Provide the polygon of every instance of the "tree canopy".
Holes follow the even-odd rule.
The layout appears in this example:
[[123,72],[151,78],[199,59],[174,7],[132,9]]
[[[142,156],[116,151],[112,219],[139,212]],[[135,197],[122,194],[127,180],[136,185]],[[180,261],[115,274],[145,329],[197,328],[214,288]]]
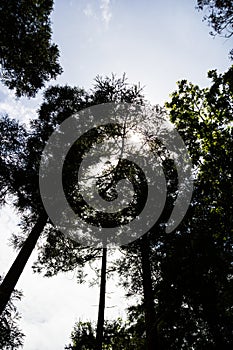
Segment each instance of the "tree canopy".
[[[122,254],[112,270],[119,273],[121,285],[125,288],[127,298],[138,296],[137,303],[131,310],[128,321],[105,321],[103,337],[97,346],[107,350],[142,349],[205,349],[210,350],[231,349],[233,342],[233,281],[232,276],[233,256],[232,251],[233,243],[232,208],[233,198],[232,169],[233,147],[233,66],[227,72],[220,74],[214,69],[207,74],[211,81],[209,88],[201,88],[185,80],[178,81],[177,90],[172,93],[170,102],[165,105],[167,112],[158,106],[154,109],[158,117],[166,115],[175,125],[184,142],[192,160],[194,185],[193,195],[186,217],[172,233],[165,232],[166,224],[174,206],[178,193],[179,178],[175,163],[165,146],[149,133],[144,135],[149,147],[142,155],[145,162],[150,149],[156,154],[162,166],[167,187],[167,196],[162,213],[155,225],[144,235],[133,242],[120,248]],[[4,205],[9,195],[21,216],[22,236],[13,236],[15,247],[22,248],[0,287],[1,310],[0,323],[0,348],[8,350],[20,347],[24,336],[17,326],[19,316],[13,302],[22,296],[14,288],[27,261],[39,238],[43,234],[38,249],[38,260],[33,266],[35,272],[43,272],[50,277],[62,272],[76,271],[78,283],[85,280],[85,264],[100,257],[99,249],[81,246],[74,240],[68,238],[56,229],[44,209],[39,188],[39,170],[42,153],[51,135],[60,124],[74,114],[93,106],[110,102],[118,104],[125,102],[142,106],[146,103],[140,85],[128,85],[125,76],[118,79],[114,76],[104,78],[97,76],[93,89],[87,92],[84,88],[65,86],[51,86],[44,92],[42,105],[39,109],[37,118],[32,121],[28,129],[6,115],[0,117],[1,142],[0,147],[0,204]],[[1,0],[0,8],[0,81],[15,92],[17,97],[25,96],[32,97],[49,81],[62,72],[59,62],[58,46],[52,42],[52,35],[50,15],[53,8],[54,0]],[[91,217],[92,211],[77,195],[78,170],[84,155],[90,151],[93,143],[101,143],[107,138],[113,138],[123,155],[125,143],[118,140],[125,137],[126,129],[111,124],[90,130],[71,146],[63,167],[63,187],[67,202],[76,214],[89,219],[89,223],[96,224],[96,218]],[[144,176],[138,167],[119,157],[117,166],[105,159],[106,171],[99,176],[96,185],[98,192],[108,203],[118,195],[116,188],[119,181],[126,178],[133,183],[136,210],[126,211],[127,217],[123,223],[119,213],[112,215],[115,221],[123,225],[140,212],[141,206],[145,205],[148,189]],[[211,35],[221,35],[228,39],[233,36],[233,13],[232,0],[197,0],[197,9],[204,12],[204,18],[212,28]],[[65,349],[74,350],[81,349],[96,350],[96,323],[78,322],[71,335],[71,343]],[[105,213],[97,217],[99,226],[109,228],[112,223]],[[106,258],[103,278],[106,274]],[[229,54],[233,60],[233,49]],[[102,312],[102,326],[105,317]],[[155,121],[150,131],[156,127]]]
[[[208,73],[211,83],[210,87],[203,89],[184,80],[180,81],[177,89],[171,96],[171,100],[166,106],[171,120],[176,126],[185,143],[193,162],[194,192],[190,207],[185,219],[174,232],[167,234],[165,230],[165,225],[173,206],[177,190],[177,174],[172,161],[166,158],[166,148],[150,139],[150,145],[160,152],[168,189],[168,196],[165,208],[158,222],[148,234],[124,248],[124,258],[119,261],[116,269],[121,277],[122,284],[127,290],[127,296],[138,295],[140,303],[137,308],[137,326],[145,330],[150,321],[148,330],[156,331],[159,347],[175,349],[205,348],[210,349],[229,348],[233,338],[232,321],[232,248],[232,127],[233,95],[232,66],[225,74],[219,74],[214,70]],[[57,86],[49,88],[44,95],[44,101],[39,111],[38,118],[32,121],[31,130],[27,131],[5,116],[0,123],[3,139],[0,150],[2,155],[1,189],[2,194],[9,193],[15,194],[17,199],[14,203],[25,213],[23,226],[26,233],[37,218],[42,206],[38,185],[38,172],[41,154],[45,144],[57,125],[77,111],[96,103],[111,101],[121,102],[125,96],[140,104],[144,101],[139,87],[130,87],[121,79],[111,78],[103,79],[98,77],[96,85],[92,91],[88,92],[83,89]],[[79,245],[60,234],[51,224],[45,228],[45,239],[39,248],[39,259],[33,268],[39,272],[44,271],[46,275],[51,276],[63,271],[78,269],[79,280],[83,280],[82,268],[86,262],[99,257],[98,251],[90,250],[84,254]],[[75,165],[75,161],[70,165],[72,156],[68,163],[67,175]],[[68,191],[72,180],[71,176],[67,181]],[[83,329],[81,324],[79,331],[83,334]],[[82,148],[82,142],[75,145]],[[124,172],[124,167],[119,169]],[[108,182],[103,188],[108,187]]]
[[1,0],[0,5],[0,79],[8,88],[13,89],[18,97],[24,95],[30,97],[35,96],[39,89],[43,87],[47,81],[56,78],[62,71],[58,61],[59,57],[59,53],[57,45],[52,42],[51,38],[52,34],[50,16],[53,6],[53,0]]
[[[171,102],[166,104],[170,117],[185,142],[193,162],[194,191],[192,200],[188,211],[183,221],[175,231],[169,234],[164,232],[162,216],[155,229],[150,232],[149,254],[151,269],[156,320],[155,328],[159,338],[159,348],[172,349],[221,349],[230,349],[233,337],[233,330],[232,297],[233,293],[232,274],[232,263],[233,259],[232,250],[232,205],[233,201],[232,174],[232,115],[233,100],[232,67],[222,75],[212,70],[208,75],[211,80],[211,86],[203,89],[184,80],[178,82],[178,89],[171,96]],[[139,301],[138,310],[143,310],[143,274],[140,256],[140,245],[135,241],[129,248],[125,247],[124,256],[117,263],[116,267],[119,272],[121,283],[126,289],[128,298],[138,295]]]
[[[102,350],[140,350],[144,348],[145,344],[144,329],[137,327],[137,325],[128,321],[124,322],[120,319],[112,321],[106,321],[105,323]],[[96,348],[95,324],[90,322],[80,322],[75,325],[74,329],[71,334],[71,341],[73,342],[65,347],[66,350],[77,350],[81,349],[86,350],[95,350]]]
[[[163,273],[175,289],[176,294],[180,290],[183,296],[183,302],[187,312],[189,304],[197,318],[202,318],[203,326],[197,320],[199,331],[202,327],[207,347],[215,349],[221,348],[230,349],[233,337],[232,306],[233,285],[232,280],[232,263],[233,259],[232,250],[232,205],[233,201],[232,172],[232,129],[233,95],[232,66],[225,74],[218,74],[216,70],[208,72],[208,76],[212,81],[210,87],[202,89],[184,80],[178,83],[178,90],[171,95],[172,101],[166,104],[172,119],[182,136],[193,160],[195,179],[195,186],[189,214],[180,227],[177,238],[170,248],[165,247],[166,261],[162,268]],[[203,347],[200,342],[197,346]]]
[[[214,36],[217,35],[222,35],[227,38],[232,37],[233,33],[233,8],[231,0],[197,0],[197,6],[198,10],[204,11],[204,18],[208,23],[209,26],[211,26],[213,31],[209,33]],[[229,55],[233,61],[233,48]]]

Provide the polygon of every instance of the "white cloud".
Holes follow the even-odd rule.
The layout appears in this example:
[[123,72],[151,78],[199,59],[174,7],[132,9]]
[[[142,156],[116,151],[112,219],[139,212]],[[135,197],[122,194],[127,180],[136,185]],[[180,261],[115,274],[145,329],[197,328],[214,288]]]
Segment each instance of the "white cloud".
[[89,18],[93,18],[102,21],[107,28],[112,17],[112,13],[110,9],[110,0],[100,0],[99,7],[99,9],[95,8],[95,5],[88,2],[83,10],[84,15]]
[[85,16],[90,17],[95,17],[95,15],[91,4],[89,2],[84,9],[83,12],[85,15]]
[[107,27],[112,17],[112,13],[110,9],[110,0],[100,0],[100,6],[102,18],[104,22],[106,25]]

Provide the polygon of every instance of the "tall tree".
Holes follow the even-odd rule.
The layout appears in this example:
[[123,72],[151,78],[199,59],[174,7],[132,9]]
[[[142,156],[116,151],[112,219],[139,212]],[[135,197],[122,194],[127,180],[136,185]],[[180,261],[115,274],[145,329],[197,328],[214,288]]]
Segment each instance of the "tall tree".
[[[15,204],[20,211],[24,214],[26,209],[27,211],[23,221],[23,228],[26,234],[31,229],[29,236],[21,245],[22,247],[14,263],[5,278],[0,287],[0,300],[1,310],[3,310],[19,278],[34,247],[48,220],[47,214],[44,211],[39,192],[39,172],[40,158],[47,140],[57,126],[74,113],[81,110],[86,107],[99,103],[109,101],[137,99],[141,100],[140,90],[135,87],[128,88],[125,79],[115,79],[115,77],[103,79],[97,77],[96,81],[96,85],[91,93],[87,93],[82,89],[77,88],[63,87],[53,87],[47,90],[44,95],[45,100],[40,109],[38,118],[32,122],[31,130],[24,144],[26,144],[21,155],[20,159],[23,164],[16,172],[10,174],[11,183],[17,197]],[[4,181],[7,183],[8,179],[3,172]],[[52,225],[49,229],[53,231]],[[78,257],[75,261],[80,261]]]
[[[92,131],[77,142],[76,142],[67,155],[64,165],[63,177],[64,179],[63,184],[65,188],[66,197],[74,211],[80,211],[84,206],[84,217],[87,213],[87,211],[84,204],[77,199],[73,200],[74,194],[74,187],[76,184],[77,169],[79,169],[79,164],[82,160],[83,153],[88,150],[94,142],[100,142],[104,137],[107,132],[109,135],[114,134],[115,130],[110,127],[104,132],[96,131]],[[87,105],[91,106],[96,104],[108,102],[134,102],[141,103],[142,99],[141,90],[135,86],[128,86],[125,77],[118,79],[113,76],[110,78],[106,78],[96,77],[96,84],[90,94],[81,100],[88,101]],[[100,350],[102,344],[104,321],[105,297],[106,271],[106,248],[103,248],[103,253],[101,275],[100,294],[99,313],[97,327],[97,346]],[[49,128],[51,124],[51,120],[48,119],[48,113],[54,113],[57,109],[59,114],[64,118],[65,108],[61,110],[64,102],[61,98],[66,88],[52,88],[54,100],[49,99],[48,103],[43,105],[41,110],[46,116],[45,122],[49,121]],[[45,263],[48,267],[50,256],[49,258],[48,250],[44,251],[42,249],[42,254],[40,257],[39,265],[37,263],[35,268],[40,270],[44,267],[38,266]],[[69,270],[76,267],[75,263],[70,263],[71,260],[75,262],[75,259],[69,259],[65,264]],[[60,263],[60,253],[59,251],[57,256],[59,269],[56,269],[56,273],[62,267]],[[50,253],[53,258],[55,258],[54,247],[51,246]],[[69,108],[76,100],[75,98],[69,102]],[[92,223],[96,223],[94,217],[90,219]],[[70,254],[75,256],[76,252],[71,251]],[[106,220],[103,214],[102,218],[104,222]],[[38,128],[39,124],[35,126]]]
[[[4,204],[6,197],[13,194],[13,201],[12,203],[22,214],[25,210],[33,208],[33,202],[25,200],[25,186],[30,184],[26,181],[35,181],[31,179],[29,173],[32,169],[27,169],[26,164],[26,145],[28,134],[23,126],[14,120],[9,119],[6,115],[1,118],[0,124],[2,139],[0,150],[1,154],[0,188],[1,196],[1,204]],[[0,314],[6,306],[27,261],[47,220],[47,215],[44,213],[39,201],[37,207],[38,211],[34,210],[34,216],[38,217],[38,221],[32,230],[30,235],[21,250],[12,266],[2,281],[0,288]]]
[[[187,308],[191,307],[198,320],[199,326],[206,330],[207,346],[212,349],[217,349],[221,348],[230,349],[233,337],[232,316],[231,308],[232,302],[232,228],[232,198],[233,194],[232,181],[232,129],[233,95],[232,66],[225,74],[219,74],[215,71],[210,71],[208,75],[212,82],[210,88],[202,89],[184,80],[178,83],[178,90],[172,94],[172,102],[167,104],[172,120],[176,125],[182,136],[191,155],[195,169],[196,175],[195,189],[189,217],[179,229],[179,238],[168,255],[164,267],[164,272],[171,280],[178,294],[182,291]],[[175,268],[175,261],[179,273]],[[200,322],[202,318],[202,327]]]
[[[172,197],[176,192],[177,176],[171,174],[167,178],[167,183],[171,185],[171,201],[160,218],[156,226],[149,235],[149,255],[152,280],[152,289],[155,312],[155,321],[154,330],[157,334],[159,348],[165,349],[190,348],[200,349],[204,348],[215,349],[223,348],[230,349],[233,334],[231,305],[232,305],[232,204],[232,100],[232,66],[226,73],[218,75],[216,71],[211,71],[208,76],[213,80],[210,88],[201,89],[197,86],[184,81],[179,82],[177,91],[172,94],[172,100],[167,106],[172,121],[176,126],[186,144],[192,159],[194,171],[195,184],[193,197],[189,210],[184,220],[173,233],[165,233],[163,223],[167,222],[168,214],[172,205]],[[140,261],[140,245],[135,242],[129,249],[125,249],[124,258],[118,262],[118,270],[121,277],[122,284],[128,291],[128,296],[135,295],[141,296],[141,304],[145,303],[143,296],[143,266]],[[171,163],[167,169],[169,174],[173,167]]]
[[[159,327],[160,322],[163,318],[162,314],[157,306],[158,298],[156,291],[158,288],[158,283],[161,278],[161,261],[163,257],[161,252],[164,242],[169,235],[165,231],[166,224],[171,214],[176,196],[177,190],[177,173],[174,165],[174,161],[170,158],[169,153],[165,146],[153,135],[153,139],[147,139],[151,149],[160,157],[164,172],[167,184],[167,197],[164,209],[159,219],[149,231],[130,245],[121,248],[124,257],[117,261],[116,268],[119,274],[122,284],[128,291],[128,296],[138,295],[141,305],[141,309],[144,313],[144,320],[146,335],[146,349],[162,349],[161,338]],[[148,156],[145,153],[145,158]],[[155,201],[159,199],[154,198]]]
[[[76,199],[72,199],[75,190],[74,185],[78,180],[78,174],[79,165],[82,160],[82,153],[87,152],[92,144],[101,141],[104,137],[104,133],[110,135],[118,134],[120,139],[125,136],[117,130],[112,127],[103,131],[103,129],[95,131],[91,130],[87,135],[73,145],[66,159],[67,164],[64,164],[65,172],[68,176],[64,176],[64,180],[63,184],[68,192],[66,192],[66,197],[74,211],[80,211],[80,208],[85,208],[85,203]],[[144,237],[144,241],[140,240],[139,248],[141,248],[141,252],[139,253],[142,258],[140,262],[142,266],[143,276],[143,282],[144,302],[146,318],[147,335],[148,349],[153,349],[158,342],[156,331],[156,317],[154,309],[153,293],[151,277],[150,258],[150,248],[147,243],[147,237]],[[93,93],[93,98],[97,103],[113,101],[116,102],[134,102],[142,104],[143,100],[139,93],[135,88],[129,89],[125,83],[120,80],[115,81],[110,79],[102,80],[98,78],[97,83],[98,90]],[[99,183],[99,189],[106,193],[116,183],[123,178],[128,177],[134,184],[133,177],[140,179],[140,185],[135,185],[136,192],[135,201],[139,203],[138,208],[144,205],[147,191],[144,183],[144,179],[137,168],[133,170],[128,165],[128,163],[121,159],[116,166],[110,167],[105,176],[101,176],[102,183]],[[49,265],[48,261],[52,258],[54,263],[55,254],[52,246],[51,248],[51,258],[46,250],[46,257],[42,250],[43,255],[40,257],[42,264]],[[101,297],[101,303],[100,308],[102,316],[98,319],[103,323],[104,297]],[[100,218],[103,225],[111,223],[107,220],[107,215],[104,215]],[[57,259],[59,268],[61,268],[60,261],[61,259],[58,251]],[[96,222],[95,218],[90,218],[91,223]],[[157,108],[158,117],[160,117],[160,109]],[[104,326],[98,324],[98,330]],[[134,215],[133,210],[128,215]],[[142,187],[138,194],[138,187]],[[86,208],[83,215],[87,215]],[[39,270],[43,269],[40,263]],[[102,280],[106,279],[103,273]],[[69,265],[72,270],[74,265]],[[142,157],[147,157],[144,153]],[[49,110],[45,109],[47,114]],[[73,251],[69,254],[73,255]],[[68,164],[68,169],[65,168]],[[154,142],[149,141],[154,144]]]
[[2,0],[0,4],[0,78],[3,83],[11,89],[15,89],[16,95],[19,97],[23,95],[30,97],[34,97],[38,90],[44,86],[47,81],[56,78],[57,75],[61,74],[62,70],[58,62],[59,56],[58,47],[51,40],[52,33],[51,28],[50,14],[53,7],[53,0],[35,0],[31,1],[23,0]]
[[[25,155],[25,144],[28,135],[24,127],[14,120],[9,119],[6,115],[1,117],[0,125],[2,140],[0,148],[1,160],[0,182],[1,204],[3,206],[7,197],[13,195],[13,203],[19,208],[19,198],[21,198],[21,189],[22,177],[24,176],[25,162],[24,163]],[[14,268],[11,268],[9,272],[5,277],[0,287],[0,311],[2,312],[9,300],[10,296],[14,289],[21,272],[22,272],[22,265],[18,262],[22,260],[25,263],[28,257],[28,252],[23,248],[14,265]],[[29,245],[31,246],[32,242],[30,240]]]
[[[46,127],[37,130],[38,121],[34,121],[30,133],[27,133],[26,138],[18,140],[21,131],[23,130],[22,136],[26,133],[23,127],[4,119],[1,124],[3,130],[6,134],[2,147],[4,159],[4,166],[1,172],[4,194],[11,193],[17,196],[13,203],[21,213],[22,217],[22,227],[25,234],[30,233],[25,241],[20,241],[20,251],[10,269],[6,275],[0,287],[0,313],[4,309],[31,254],[48,220],[48,216],[43,207],[40,195],[39,186],[39,174],[40,158],[44,147],[48,138],[58,124],[67,117],[67,111],[69,116],[75,111],[74,107],[81,109],[86,105],[84,96],[85,94],[82,89],[74,89],[64,88],[65,95],[63,99],[64,106],[60,105],[60,112],[63,106],[62,119],[56,119],[56,116],[48,121],[46,113],[44,123]],[[67,97],[72,91],[72,105],[68,112],[65,107],[65,104],[70,102]],[[9,145],[9,137],[8,124],[13,124],[12,128],[14,132],[11,136],[13,143]],[[18,158],[19,160],[16,168],[15,163]],[[43,115],[43,106],[41,112]],[[56,115],[55,109],[53,114]],[[50,224],[50,229],[53,229]]]

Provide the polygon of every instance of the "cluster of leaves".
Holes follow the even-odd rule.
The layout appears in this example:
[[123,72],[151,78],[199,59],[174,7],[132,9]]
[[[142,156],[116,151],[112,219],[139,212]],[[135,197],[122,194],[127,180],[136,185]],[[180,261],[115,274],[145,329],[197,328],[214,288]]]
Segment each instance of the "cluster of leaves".
[[[191,205],[186,218],[175,233],[165,235],[164,228],[177,192],[177,175],[171,162],[163,162],[169,189],[166,208],[157,225],[144,238],[124,249],[125,258],[120,261],[117,269],[121,276],[124,287],[128,289],[128,296],[146,293],[145,277],[151,282],[153,289],[155,316],[151,325],[159,338],[159,347],[173,349],[230,349],[233,342],[233,325],[232,232],[232,164],[233,66],[224,74],[218,75],[215,70],[208,73],[213,82],[210,88],[202,89],[184,80],[178,83],[178,89],[171,95],[171,101],[166,106],[191,155],[194,167],[195,188]],[[50,135],[59,124],[74,113],[96,104],[108,102],[133,102],[141,105],[145,102],[139,86],[128,86],[125,76],[117,80],[115,76],[103,79],[98,76],[92,91],[88,92],[83,89],[57,86],[49,88],[44,95],[44,101],[39,111],[38,119],[32,121],[30,133],[15,121],[5,116],[0,120],[0,128],[2,139],[0,149],[1,161],[0,184],[1,204],[5,203],[7,195],[14,194],[14,204],[23,214],[23,231],[28,231],[43,209],[38,186],[38,175],[41,154]],[[51,25],[49,17],[53,6],[53,1],[35,0],[29,1],[5,0],[0,3],[0,65],[2,82],[11,89],[15,89],[17,96],[32,96],[51,79],[62,73],[58,62],[59,54],[57,46],[51,42]],[[87,249],[84,253],[76,243],[65,238],[50,225],[44,230],[47,239],[40,247],[39,259],[34,268],[39,272],[45,270],[47,276],[79,268],[78,278],[81,282],[84,278],[82,269],[86,263],[98,257],[98,250]],[[150,317],[144,294],[143,304],[135,308],[131,324],[125,324],[120,321],[105,322],[103,349],[140,349],[145,346],[144,331]],[[212,35],[223,34],[227,39],[232,36],[233,15],[232,0],[197,0],[198,9],[208,11],[204,18],[213,29]],[[15,323],[19,316],[11,300],[0,318],[1,348],[13,349],[22,345],[23,335]],[[66,349],[95,349],[96,338],[93,324],[79,322],[72,334],[72,343]],[[147,268],[143,267],[143,244],[147,241]],[[123,166],[118,174],[118,181],[127,167]],[[14,292],[13,299],[20,299],[20,293]],[[16,245],[22,245],[22,240],[16,239]],[[141,313],[147,309],[145,318]],[[146,300],[151,302],[151,294]]]
[[[128,322],[124,322],[120,319],[112,321],[105,321],[104,330],[102,349],[105,350],[140,350],[145,347],[145,340],[144,329],[140,329],[135,325]],[[66,350],[76,350],[80,349],[87,350],[96,350],[96,336],[95,332],[96,326],[94,323],[88,322],[78,322],[75,326],[71,336],[72,343],[65,347]]]
[[[14,304],[14,302],[21,299],[22,295],[22,293],[18,291],[14,291],[12,296],[6,308],[2,314],[0,316],[0,348],[3,350],[13,350],[23,346],[23,341],[24,335],[17,325],[17,321],[21,318]],[[0,280],[1,282],[1,277]]]
[[44,86],[47,81],[56,78],[57,75],[61,74],[62,70],[58,62],[59,55],[58,46],[51,42],[51,23],[49,17],[53,7],[53,0],[2,0],[0,4],[0,78],[3,83],[11,89],[15,89],[16,95],[19,97],[23,95],[30,97],[34,97],[38,90]]
[[[197,0],[197,6],[198,10],[204,11],[208,12],[204,16],[204,20],[206,20],[213,30],[209,33],[214,36],[218,34],[218,35],[222,35],[227,38],[232,37],[233,33],[233,8],[231,0]],[[230,58],[233,59],[233,48],[230,52]]]
[[[171,119],[180,133],[192,158],[195,171],[195,183],[193,198],[188,215],[170,242],[164,246],[164,253],[166,257],[161,267],[163,283],[167,290],[161,295],[164,305],[168,305],[172,297],[177,305],[174,309],[173,316],[178,317],[175,313],[179,310],[180,317],[189,314],[197,320],[193,322],[190,316],[186,318],[185,331],[187,331],[189,325],[196,323],[197,328],[195,332],[188,334],[196,334],[196,348],[230,348],[233,337],[232,319],[233,321],[232,304],[233,300],[232,265],[233,258],[232,251],[232,235],[233,231],[232,222],[232,206],[233,200],[232,172],[233,144],[232,137],[233,93],[232,66],[226,73],[218,75],[216,71],[212,71],[207,75],[213,80],[210,88],[202,89],[186,81],[178,82],[178,90],[171,95],[171,102],[167,104]],[[173,320],[169,328],[175,327]],[[203,339],[208,343],[203,346]],[[173,318],[169,317],[169,324]],[[180,304],[180,309],[176,308]]]
[[[129,85],[125,76],[118,78],[113,76],[109,78],[96,77],[94,88],[89,92],[75,87],[73,88],[67,86],[61,87],[57,86],[47,89],[44,95],[44,100],[39,111],[38,119],[32,120],[32,133],[28,141],[28,146],[30,150],[30,156],[28,159],[29,169],[35,169],[35,175],[38,173],[40,157],[46,142],[55,128],[67,118],[85,108],[100,103],[121,101],[131,96],[131,102],[141,103],[143,97],[140,86]],[[81,252],[80,248],[77,243],[72,242],[56,232],[52,233],[53,229],[51,226],[50,234],[46,235],[47,242],[40,247],[39,259],[33,268],[38,271],[46,271],[45,273],[50,275],[58,273],[61,268],[64,271],[77,268],[77,262],[81,259],[77,251]],[[71,167],[74,171],[74,165],[77,161],[71,157],[70,169],[68,165],[66,171],[67,179],[62,180],[67,182],[67,188],[72,178],[70,170]],[[96,251],[89,249],[88,257],[90,258],[89,254],[92,250],[92,256],[98,256],[98,250]],[[64,248],[65,260],[59,252]],[[39,193],[37,193],[37,199],[32,201],[38,203],[39,201]],[[30,181],[34,187],[38,180]],[[79,144],[80,147],[86,147],[85,142],[83,146]],[[33,193],[29,189],[27,193]],[[33,190],[34,193],[39,190]],[[91,142],[94,141],[90,138]]]
[[[150,245],[149,260],[150,258],[156,318],[154,329],[158,334],[161,348],[178,349],[221,349],[230,349],[233,339],[233,312],[232,308],[233,300],[232,266],[233,260],[232,249],[233,243],[232,210],[233,197],[232,174],[233,143],[232,139],[233,91],[233,66],[225,74],[219,74],[215,71],[211,71],[208,75],[212,82],[211,87],[202,89],[184,80],[178,83],[178,89],[171,96],[171,102],[166,104],[171,120],[176,126],[185,143],[193,162],[194,194],[190,206],[185,218],[176,231],[169,234],[164,232],[164,223],[170,211],[166,204],[165,211],[156,225],[147,236]],[[127,290],[127,296],[143,296],[142,273],[140,242],[136,242],[124,248],[124,258],[118,260],[116,268],[121,278],[121,283]],[[175,174],[170,173],[172,182],[171,194],[176,190],[176,178]]]
[[86,275],[84,272],[84,267],[86,263],[99,259],[100,255],[99,249],[91,248],[84,247],[72,240],[65,237],[63,233],[61,233],[53,228],[48,227],[44,229],[44,234],[46,238],[44,242],[40,244],[38,248],[39,252],[37,260],[33,265],[34,272],[40,273],[44,271],[44,275],[47,277],[52,277],[60,272],[75,271],[76,276],[78,283],[82,283],[85,281]]
[[[161,347],[175,349],[205,348],[210,349],[229,348],[232,338],[232,270],[232,154],[232,108],[233,104],[232,85],[232,67],[227,73],[218,75],[216,71],[209,72],[209,77],[213,80],[210,88],[202,89],[185,81],[178,82],[178,91],[173,93],[171,102],[167,104],[171,119],[175,124],[191,155],[194,167],[195,188],[191,206],[184,221],[176,232],[169,234],[164,233],[164,224],[169,216],[174,198],[167,207],[159,222],[149,235],[150,249],[149,259],[151,264],[151,270],[153,286],[156,317],[155,327],[159,335]],[[125,250],[125,258],[118,262],[117,269],[121,277],[124,287],[128,289],[128,295],[143,295],[142,281],[140,241]],[[74,264],[70,263],[68,258],[64,261],[59,254],[59,250],[54,249],[57,243],[46,246],[46,251],[42,248],[39,262],[37,266],[43,270],[51,266],[51,262],[57,267],[53,273],[57,273],[63,269],[67,270],[74,268],[76,261],[74,249],[72,254],[67,251],[67,257],[71,254]],[[177,175],[174,169],[174,164],[163,164],[167,166],[166,174],[169,180],[171,197],[177,191]],[[45,103],[44,107],[49,108],[49,104]],[[60,240],[57,235],[53,240]],[[139,324],[143,322],[141,318]]]
[[[142,99],[141,90],[136,87],[127,86],[126,78],[117,79],[113,76],[110,80],[106,79],[97,78],[95,87],[92,91],[87,92],[82,88],[65,86],[64,87],[54,86],[46,90],[44,94],[44,101],[39,111],[38,118],[31,122],[31,129],[27,132],[24,126],[6,116],[1,117],[0,127],[2,136],[1,150],[1,159],[0,186],[2,203],[3,205],[7,194],[15,195],[14,199],[14,203],[17,209],[26,214],[22,218],[24,223],[22,227],[28,232],[37,219],[43,207],[40,196],[39,187],[39,168],[41,155],[48,139],[57,126],[61,124],[66,119],[75,113],[85,108],[105,101],[109,99],[109,102],[114,101],[119,97],[115,90],[116,88],[117,92],[123,84],[126,91],[120,94],[132,95],[133,99]],[[113,90],[113,94],[108,93]],[[18,243],[20,246],[20,239]]]
[[23,166],[22,161],[22,156],[24,153],[25,138],[27,133],[23,126],[19,125],[18,121],[11,119],[6,115],[2,115],[0,121],[1,144],[0,147],[0,165],[1,169],[0,176],[0,196],[1,194],[0,204],[3,205],[5,204],[6,194],[14,194],[16,189],[14,185],[15,181],[15,177],[18,169]]

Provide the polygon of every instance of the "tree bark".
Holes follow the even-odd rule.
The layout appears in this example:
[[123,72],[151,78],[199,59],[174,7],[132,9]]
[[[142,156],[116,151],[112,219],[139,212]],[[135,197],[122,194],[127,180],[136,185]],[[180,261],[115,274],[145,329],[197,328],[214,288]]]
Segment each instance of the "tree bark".
[[150,251],[149,244],[147,236],[142,238],[141,247],[141,260],[142,272],[143,282],[144,304],[145,319],[146,331],[146,338],[147,350],[158,350],[159,348],[157,329],[156,317],[154,305],[154,299],[152,281],[151,273],[150,256]]
[[45,212],[40,215],[37,221],[23,245],[11,267],[2,282],[0,286],[0,315],[1,315],[6,306],[15,287],[22,273],[31,254],[37,242],[39,237],[45,226],[48,218],[47,214]]
[[102,260],[101,273],[100,294],[99,302],[98,319],[97,325],[96,340],[96,350],[102,350],[103,337],[104,327],[104,317],[105,305],[106,285],[106,276],[107,256],[107,249],[105,246],[103,249]]

